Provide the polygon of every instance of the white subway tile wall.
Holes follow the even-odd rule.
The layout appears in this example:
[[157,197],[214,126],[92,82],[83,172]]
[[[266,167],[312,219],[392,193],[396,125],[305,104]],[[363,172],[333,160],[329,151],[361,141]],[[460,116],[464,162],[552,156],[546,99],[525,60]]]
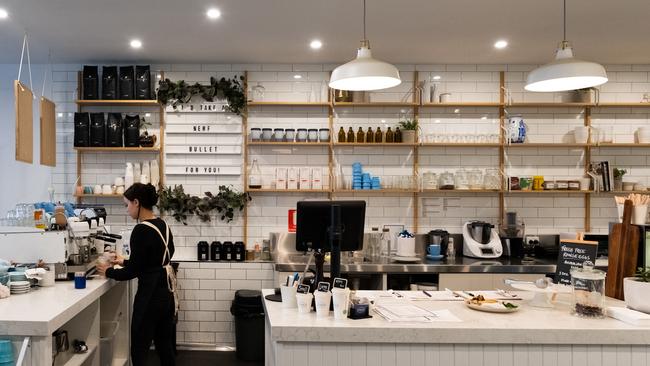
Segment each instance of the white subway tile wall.
[[[273,287],[272,265],[255,263],[238,264],[182,262],[179,277],[182,298],[178,342],[234,345],[233,326],[229,306],[236,289]],[[441,93],[451,93],[449,102],[499,102],[499,71],[505,71],[506,86],[513,102],[562,102],[564,97],[558,93],[530,93],[523,90],[527,74],[537,65],[399,65],[403,82],[400,86],[368,95],[371,101],[412,102],[414,70],[418,70],[424,92],[423,101],[437,101]],[[248,94],[255,101],[288,101],[319,102],[327,100],[326,84],[335,64],[158,64],[151,69],[164,71],[167,79],[207,83],[210,77],[233,77],[249,71]],[[52,177],[58,200],[71,200],[76,180],[76,154],[72,148],[77,76],[82,64],[54,64],[52,68],[54,98],[57,104],[57,165]],[[550,233],[582,229],[584,222],[584,198],[559,192],[558,194],[506,195],[506,210],[516,210],[525,222],[527,233]],[[421,233],[441,226],[458,233],[465,220],[478,218],[496,222],[498,218],[498,196],[490,193],[462,194],[420,194],[418,205],[419,226]],[[421,107],[419,112],[423,140],[432,139],[437,135],[493,135],[499,133],[499,116],[497,107],[445,108]],[[580,178],[585,163],[583,149],[564,148],[507,149],[506,174],[521,176],[543,175],[555,179]],[[287,212],[301,199],[328,199],[325,193],[255,193],[248,209],[248,249],[252,248],[272,231],[287,231]],[[361,162],[366,170],[392,184],[395,180],[391,177],[412,174],[413,153],[411,148],[335,147],[334,161],[341,165],[345,182],[350,180],[352,163]],[[573,142],[573,129],[583,123],[583,111],[578,108],[508,108],[508,115],[521,114],[528,125],[528,139],[532,142]],[[258,159],[266,184],[272,184],[276,167],[323,167],[323,184],[334,185],[338,179],[328,177],[328,147],[288,147],[255,146],[250,148],[249,160]],[[175,260],[196,260],[196,243],[200,240],[243,240],[243,220],[238,216],[229,224],[214,219],[206,224],[193,217],[184,225],[167,218],[174,232],[176,248]],[[498,148],[459,148],[419,147],[419,173],[498,167]],[[328,128],[328,111],[326,107],[282,107],[256,106],[249,109],[248,127],[293,128]],[[650,89],[650,65],[607,65],[610,81],[600,88],[600,102],[639,102]],[[395,127],[400,119],[412,117],[412,107],[336,107],[331,135],[335,142],[339,127],[359,129]],[[338,199],[365,199],[368,203],[367,227],[400,222],[412,229],[414,197],[407,194],[364,195],[364,193],[333,195]],[[635,130],[650,123],[650,108],[602,108],[591,111],[593,126],[612,134],[615,142],[633,142]],[[115,177],[124,175],[125,163],[155,159],[155,154],[89,153],[83,155],[83,185],[112,184]],[[591,160],[610,160],[610,165],[628,169],[626,179],[650,186],[650,156],[644,148],[593,148]],[[165,175],[167,185],[182,184],[187,192],[194,194],[217,190],[222,183],[243,189],[243,175],[207,176]],[[218,163],[243,167],[242,153],[218,155],[166,154],[166,165]],[[592,231],[605,232],[616,211],[611,196],[591,195],[591,213]],[[134,225],[126,216],[123,202],[110,198],[93,198],[86,201],[106,204],[109,222],[116,231]],[[221,115],[181,114],[168,112],[165,117],[168,125],[190,122],[236,124],[241,120],[232,116],[228,121]],[[156,107],[88,107],[87,111],[150,113],[146,120],[153,122],[152,132],[157,134],[160,118]],[[213,134],[191,139],[200,144],[241,144],[250,131],[239,134]],[[175,133],[166,135],[166,145],[187,143],[187,135]],[[430,97],[432,86],[436,93]]]

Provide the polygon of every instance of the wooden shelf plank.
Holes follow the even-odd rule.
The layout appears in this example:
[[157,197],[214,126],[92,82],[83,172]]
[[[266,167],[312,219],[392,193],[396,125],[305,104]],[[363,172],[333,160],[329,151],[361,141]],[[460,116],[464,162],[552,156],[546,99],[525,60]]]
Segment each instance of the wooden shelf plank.
[[549,147],[553,148],[554,147],[561,148],[566,147],[570,147],[583,148],[589,145],[588,144],[566,143],[514,143],[512,144],[505,144],[504,146],[507,148],[530,148]]
[[361,147],[413,147],[419,145],[416,143],[349,143],[345,142],[347,143],[333,143],[334,148],[335,147],[356,147],[354,146]]
[[87,352],[83,353],[77,353],[73,354],[71,358],[63,365],[67,366],[77,366],[82,365],[91,357],[92,357],[98,348],[98,345],[89,345],[89,348]]
[[650,143],[601,143],[597,144],[592,144],[591,146],[595,148],[612,148],[620,147],[641,148],[648,148],[650,147]]
[[291,189],[252,189],[248,188],[247,187],[246,192],[251,193],[329,193],[332,191],[328,189],[327,190],[323,189],[319,190],[320,189],[295,189],[297,190]]
[[335,107],[394,107],[414,107],[419,105],[413,102],[336,102],[332,105]]
[[598,194],[617,195],[625,195],[633,193],[640,194],[650,194],[650,190],[634,190],[632,191],[617,191],[599,192],[597,193],[592,191],[591,193]]
[[160,105],[157,100],[76,100],[76,104],[80,106],[154,106],[158,107],[162,105]]
[[329,107],[331,103],[327,102],[290,102],[270,101],[268,102],[262,101],[258,102],[248,102],[247,105],[252,107],[257,106],[300,106]]
[[593,191],[573,190],[518,190],[511,190],[509,191],[504,191],[504,193],[509,194],[585,194],[590,193]]
[[322,146],[328,146],[331,144],[328,142],[279,142],[259,141],[253,141],[246,143],[250,146]]
[[74,151],[75,150],[79,152],[160,152],[160,147],[150,147],[152,148],[146,147],[74,147]]
[[502,190],[496,189],[468,189],[464,190],[460,189],[449,190],[431,189],[424,189],[420,192],[423,193],[430,193],[434,194],[441,193],[462,194],[473,193],[500,193],[501,191]]
[[451,102],[449,103],[423,103],[420,107],[442,108],[449,107],[501,107],[503,104],[496,102],[459,102],[455,103]]
[[388,193],[403,194],[410,194],[417,193],[417,190],[395,189],[381,189],[377,190],[369,189],[368,190],[364,189],[360,190],[346,189],[335,189],[333,193],[348,194],[356,194],[354,193],[363,194],[384,194]]
[[613,107],[629,107],[634,108],[638,107],[643,108],[650,108],[650,103],[636,102],[608,102],[606,103],[599,103],[593,106],[595,108],[599,108],[604,107],[602,108]]
[[544,102],[516,102],[514,103],[505,105],[506,108],[511,107],[531,107],[544,108],[567,107],[578,108],[591,107],[595,105],[592,103],[566,103]]
[[499,143],[421,143],[421,146],[426,147],[499,147],[502,145]]
[[121,194],[82,194],[80,195],[74,195],[75,197],[80,198],[120,198],[124,196]]

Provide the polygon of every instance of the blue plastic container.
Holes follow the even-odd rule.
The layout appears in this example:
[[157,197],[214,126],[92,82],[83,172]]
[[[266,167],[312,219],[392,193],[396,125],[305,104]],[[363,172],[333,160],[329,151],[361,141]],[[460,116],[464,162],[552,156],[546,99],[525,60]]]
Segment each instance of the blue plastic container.
[[13,355],[13,346],[10,340],[0,340],[0,365],[13,365],[14,360]]

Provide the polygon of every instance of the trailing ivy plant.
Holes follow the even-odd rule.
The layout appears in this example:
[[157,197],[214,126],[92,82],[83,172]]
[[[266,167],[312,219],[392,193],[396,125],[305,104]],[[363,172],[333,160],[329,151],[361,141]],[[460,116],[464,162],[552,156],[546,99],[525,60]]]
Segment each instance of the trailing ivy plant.
[[246,100],[242,84],[244,77],[240,76],[232,79],[223,78],[217,79],[211,76],[209,85],[202,85],[198,83],[191,85],[182,80],[175,82],[168,79],[160,80],[157,95],[158,102],[164,105],[171,105],[175,110],[178,105],[188,103],[193,96],[199,95],[206,101],[211,102],[215,100],[226,100],[228,105],[224,107],[225,111],[241,115],[244,111],[246,107]]
[[170,213],[175,220],[187,226],[187,219],[189,215],[197,215],[202,222],[210,222],[215,210],[220,220],[227,222],[231,222],[234,218],[236,212],[242,211],[247,204],[252,199],[248,193],[235,191],[229,186],[221,185],[217,194],[215,195],[207,191],[203,197],[193,196],[185,193],[182,185],[163,188],[159,193],[160,198],[158,207],[162,213]]

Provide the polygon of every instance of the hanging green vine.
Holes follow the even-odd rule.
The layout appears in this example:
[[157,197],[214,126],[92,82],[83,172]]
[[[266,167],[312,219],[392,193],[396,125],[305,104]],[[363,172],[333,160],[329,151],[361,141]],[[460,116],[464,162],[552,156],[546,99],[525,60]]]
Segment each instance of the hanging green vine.
[[209,85],[202,85],[198,83],[191,85],[182,80],[174,82],[169,79],[160,80],[157,95],[158,102],[164,105],[171,105],[175,110],[178,105],[188,103],[193,96],[199,95],[206,101],[211,102],[215,100],[226,100],[228,104],[223,110],[240,115],[244,112],[246,105],[246,100],[242,84],[244,77],[240,76],[232,79],[223,78],[217,79],[211,76]]
[[228,186],[223,185],[219,186],[219,192],[215,195],[210,192],[206,192],[204,197],[193,196],[185,193],[182,185],[172,187],[165,187],[160,190],[158,207],[162,213],[170,213],[173,218],[177,221],[187,225],[187,218],[191,215],[197,215],[202,222],[210,222],[214,210],[221,220],[227,222],[231,222],[234,218],[236,212],[241,212],[251,199],[250,194],[243,192],[239,192]]

